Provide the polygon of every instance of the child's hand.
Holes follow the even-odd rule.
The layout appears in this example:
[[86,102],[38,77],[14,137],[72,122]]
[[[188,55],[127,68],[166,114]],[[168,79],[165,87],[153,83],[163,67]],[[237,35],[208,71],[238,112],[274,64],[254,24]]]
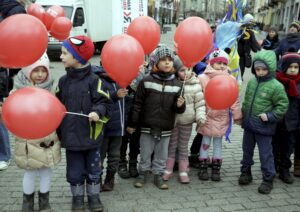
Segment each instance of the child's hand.
[[259,114],[259,118],[260,117],[262,121],[267,122],[268,121],[268,117],[266,113],[261,113],[263,114]]
[[129,134],[133,134],[134,133],[136,129],[135,128],[127,127],[127,129],[126,129]]
[[92,112],[88,114],[89,117],[89,121],[96,121],[94,122],[99,121],[100,118],[99,117],[97,113],[96,112]]
[[181,96],[179,96],[177,100],[177,107],[181,107],[184,103],[185,101],[183,97]]
[[128,90],[126,88],[122,88],[117,91],[117,95],[119,98],[123,98],[124,97],[128,94]]

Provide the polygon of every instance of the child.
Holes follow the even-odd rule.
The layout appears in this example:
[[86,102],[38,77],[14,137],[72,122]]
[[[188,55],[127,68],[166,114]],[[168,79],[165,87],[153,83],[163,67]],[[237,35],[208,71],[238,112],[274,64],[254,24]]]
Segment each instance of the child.
[[266,37],[263,41],[262,45],[261,45],[263,49],[270,50],[276,49],[279,44],[278,32],[277,31],[275,28],[271,27],[268,31],[268,33]]
[[[172,129],[174,128],[175,120],[175,113],[184,113],[185,107],[184,98],[180,95],[182,87],[182,83],[175,78],[173,65],[174,55],[172,51],[167,46],[160,46],[155,52],[153,56],[153,69],[150,75],[147,76],[139,83],[133,105],[132,113],[129,119],[127,131],[132,134],[139,125],[141,127],[140,148],[140,154],[141,160],[139,166],[139,175],[134,185],[135,187],[140,188],[145,185],[147,176],[151,170],[154,175],[154,184],[160,189],[168,189],[168,185],[163,180],[162,175],[165,169],[166,161],[168,154],[168,145]],[[151,156],[154,151],[154,158],[151,163]]]
[[[300,57],[299,53],[286,53],[282,58],[282,71],[276,73],[277,79],[284,85],[289,101],[289,105],[288,110],[283,119],[277,125],[275,136],[273,138],[273,150],[275,161],[275,167],[278,165],[279,177],[284,183],[292,184],[294,180],[290,173],[289,169],[291,168],[292,164],[290,157],[294,150],[295,143],[297,142],[297,135],[299,127],[299,106],[300,76],[299,71],[300,61]],[[276,164],[277,160],[280,164]]]
[[[239,123],[242,117],[242,114],[239,105],[238,99],[230,108],[221,110],[216,110],[206,107],[207,113],[207,118],[206,123],[198,128],[198,133],[202,134],[203,137],[200,149],[200,171],[198,172],[198,176],[200,180],[209,180],[208,170],[207,172],[209,161],[208,152],[212,139],[213,143],[213,148],[212,169],[211,180],[216,181],[220,181],[220,170],[222,162],[222,138],[225,134],[231,122],[229,114],[232,110],[233,119],[235,123]],[[210,54],[209,59],[209,64],[203,74],[198,77],[202,86],[204,93],[208,82],[216,76],[225,75],[229,75],[228,60],[229,56],[226,52],[222,50],[216,49]]]
[[196,122],[199,126],[204,124],[206,120],[205,108],[205,104],[204,97],[202,92],[202,88],[197,77],[195,73],[183,65],[179,58],[176,58],[174,62],[174,67],[179,80],[183,81],[184,85],[184,97],[186,104],[186,109],[184,113],[176,115],[176,123],[175,127],[172,131],[170,139],[168,157],[166,164],[166,168],[165,172],[163,176],[164,180],[169,180],[172,174],[175,161],[175,155],[178,147],[179,179],[181,183],[189,183],[188,169],[189,165],[188,156],[188,145],[189,139],[192,131],[193,123]]
[[125,133],[124,121],[125,113],[125,103],[124,98],[128,93],[127,89],[121,88],[110,78],[102,67],[93,66],[93,72],[97,74],[100,78],[106,81],[108,86],[109,92],[111,98],[114,103],[112,110],[112,115],[103,130],[104,139],[100,146],[101,152],[101,166],[104,167],[104,161],[107,155],[107,166],[106,177],[102,186],[101,191],[112,191],[114,186],[115,177],[115,173],[117,172],[119,164],[120,156],[120,149],[122,142],[122,137]]
[[283,85],[274,78],[274,74],[276,69],[276,56],[274,52],[270,50],[262,50],[256,54],[253,61],[252,72],[255,76],[248,82],[246,90],[245,97],[242,108],[243,116],[243,120],[242,127],[244,128],[243,143],[243,158],[241,162],[241,174],[239,180],[239,185],[247,185],[252,182],[251,166],[254,164],[253,157],[255,145],[257,142],[261,165],[261,170],[263,174],[263,180],[257,191],[263,194],[269,194],[273,187],[273,179],[276,174],[274,164],[274,160],[272,150],[272,136],[275,132],[276,124],[283,116],[287,110],[288,106],[288,100]]
[[[39,202],[39,211],[47,210],[51,210],[49,202],[49,195],[52,173],[51,167],[57,164],[61,160],[60,143],[55,132],[43,138],[31,140],[16,137],[16,143],[14,149],[14,160],[18,167],[25,170],[23,181],[23,200],[22,211],[33,211],[34,207],[35,180],[39,175],[40,179]],[[27,86],[33,86],[45,89],[49,91],[53,91],[53,80],[49,71],[49,60],[47,55],[45,52],[40,59],[31,65],[28,66],[21,69],[15,79],[14,86],[14,90],[23,88]]]
[[60,57],[66,69],[67,74],[60,78],[58,86],[57,96],[66,107],[67,111],[77,113],[88,114],[89,119],[81,116],[67,115],[63,120],[58,131],[62,142],[62,147],[66,148],[67,176],[67,180],[70,184],[73,197],[72,200],[72,210],[82,210],[84,206],[85,183],[86,187],[89,207],[93,211],[103,211],[103,206],[99,198],[100,186],[100,177],[101,169],[99,165],[101,159],[99,149],[100,143],[103,139],[102,131],[103,125],[107,121],[110,114],[110,110],[113,106],[108,94],[103,90],[106,86],[104,81],[100,80],[91,70],[91,65],[86,62],[93,56],[94,50],[94,46],[90,38],[86,36],[75,36],[65,40],[62,45],[62,53]]

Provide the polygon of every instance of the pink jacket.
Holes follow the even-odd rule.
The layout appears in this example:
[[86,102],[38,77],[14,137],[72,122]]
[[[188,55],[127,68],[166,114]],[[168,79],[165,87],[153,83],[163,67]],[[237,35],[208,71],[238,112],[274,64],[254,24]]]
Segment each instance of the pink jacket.
[[[206,121],[204,125],[200,126],[197,130],[198,133],[200,133],[205,136],[220,137],[224,136],[228,127],[229,127],[229,109],[219,110],[215,110],[210,108],[206,105],[207,120]],[[214,69],[209,65],[208,65],[206,69],[202,75],[199,75],[199,79],[203,89],[203,93],[205,93],[206,86],[210,79],[211,79],[215,76],[220,75],[229,75],[228,70],[222,71],[218,71]],[[239,105],[239,99],[237,99],[237,100],[230,108],[232,111],[233,116],[233,120],[238,120],[242,119],[242,113]]]

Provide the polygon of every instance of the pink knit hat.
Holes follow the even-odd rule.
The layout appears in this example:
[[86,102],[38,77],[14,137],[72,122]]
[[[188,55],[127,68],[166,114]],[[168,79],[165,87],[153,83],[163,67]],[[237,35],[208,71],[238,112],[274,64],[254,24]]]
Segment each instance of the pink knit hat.
[[27,78],[27,79],[31,80],[31,72],[36,68],[40,66],[45,67],[48,73],[47,79],[49,75],[49,68],[50,62],[48,57],[46,53],[44,53],[40,59],[34,63],[28,66],[22,68],[21,70],[25,75]]

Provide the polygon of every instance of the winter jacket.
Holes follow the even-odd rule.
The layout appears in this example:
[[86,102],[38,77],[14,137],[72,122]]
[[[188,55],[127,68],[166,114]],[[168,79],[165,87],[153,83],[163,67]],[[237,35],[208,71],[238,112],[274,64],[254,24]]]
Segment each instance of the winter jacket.
[[111,115],[109,121],[105,124],[103,132],[104,137],[105,136],[123,136],[125,133],[125,129],[124,124],[125,120],[125,100],[124,98],[120,98],[117,96],[117,92],[120,87],[119,85],[110,78],[102,67],[96,66],[92,66],[93,73],[97,74],[99,77],[107,82],[107,87],[110,97],[114,103],[112,109]]
[[108,120],[111,115],[111,108],[113,107],[113,103],[109,97],[107,90],[107,83],[101,79],[91,71],[91,66],[89,65],[79,69],[67,68],[67,74],[60,78],[58,85],[57,96],[65,106],[68,112],[80,113],[88,115],[91,112],[96,112],[102,121],[94,122],[89,122],[89,118],[75,115],[66,115],[63,120],[58,130],[58,134],[61,140],[63,147],[69,150],[76,151],[98,148],[103,137],[102,131],[104,125]]
[[[220,137],[224,136],[229,126],[229,109],[233,110],[232,111],[233,116],[233,120],[239,120],[243,117],[242,116],[241,110],[239,106],[239,100],[237,99],[236,101],[230,108],[222,110],[216,110],[209,108],[206,104],[206,109],[207,115],[205,124],[199,127],[197,131],[197,132],[203,135],[208,136],[216,137]],[[199,75],[199,79],[203,89],[203,92],[205,92],[206,87],[208,83],[213,77],[221,75],[227,75],[229,76],[228,70],[220,71],[214,70],[209,64],[206,69],[202,75]]]
[[180,95],[182,87],[182,83],[175,78],[174,74],[164,76],[158,73],[153,72],[144,78],[139,84],[136,93],[128,125],[130,127],[135,128],[139,126],[142,128],[140,132],[156,134],[159,136],[167,136],[171,135],[171,131],[174,127],[175,123],[175,113],[183,113],[185,110],[185,103],[179,109],[177,106],[177,100]]
[[253,31],[252,30],[247,28],[248,29],[245,29],[241,37],[238,41],[238,53],[240,57],[247,57],[247,55],[250,55],[251,51],[256,52],[260,50],[261,48],[256,39]]
[[262,45],[261,45],[263,49],[268,50],[273,50],[277,48],[280,42],[279,41],[277,33],[276,35],[272,40],[269,36],[269,34],[266,38],[265,40],[264,38]]
[[[253,63],[256,61],[260,61],[264,62],[267,66],[269,71],[268,75],[263,77],[256,77],[252,79],[248,82],[246,90],[245,97],[242,108],[243,116],[243,120],[242,127],[246,130],[250,131],[254,133],[271,136],[275,133],[276,124],[283,116],[286,112],[288,108],[288,99],[283,86],[280,82],[275,79],[276,61],[276,56],[273,51],[262,50],[255,55]],[[268,121],[266,122],[262,121],[259,115],[263,113],[266,113],[268,117]],[[252,73],[256,73],[253,67],[252,68]]]
[[24,7],[18,2],[15,0],[1,0],[0,5],[0,23],[1,21],[1,20],[6,18],[10,16],[15,14],[19,14],[26,13],[26,11]]
[[16,143],[14,149],[14,160],[18,167],[22,169],[35,169],[47,167],[52,167],[58,163],[61,159],[60,143],[57,136],[55,132],[43,138],[39,139],[33,139],[29,140],[16,137]]
[[279,45],[275,50],[275,52],[277,56],[278,59],[280,57],[278,56],[282,56],[287,52],[291,51],[292,48],[296,53],[300,48],[300,33],[289,33],[286,38],[285,38],[281,40]]
[[176,123],[184,125],[186,124],[190,124],[195,122],[198,124],[204,124],[206,120],[205,103],[204,96],[202,90],[202,88],[196,75],[193,71],[192,74],[191,72],[192,76],[191,78],[186,80],[184,86],[184,95],[186,107],[185,112],[182,114],[178,114],[176,117]]

